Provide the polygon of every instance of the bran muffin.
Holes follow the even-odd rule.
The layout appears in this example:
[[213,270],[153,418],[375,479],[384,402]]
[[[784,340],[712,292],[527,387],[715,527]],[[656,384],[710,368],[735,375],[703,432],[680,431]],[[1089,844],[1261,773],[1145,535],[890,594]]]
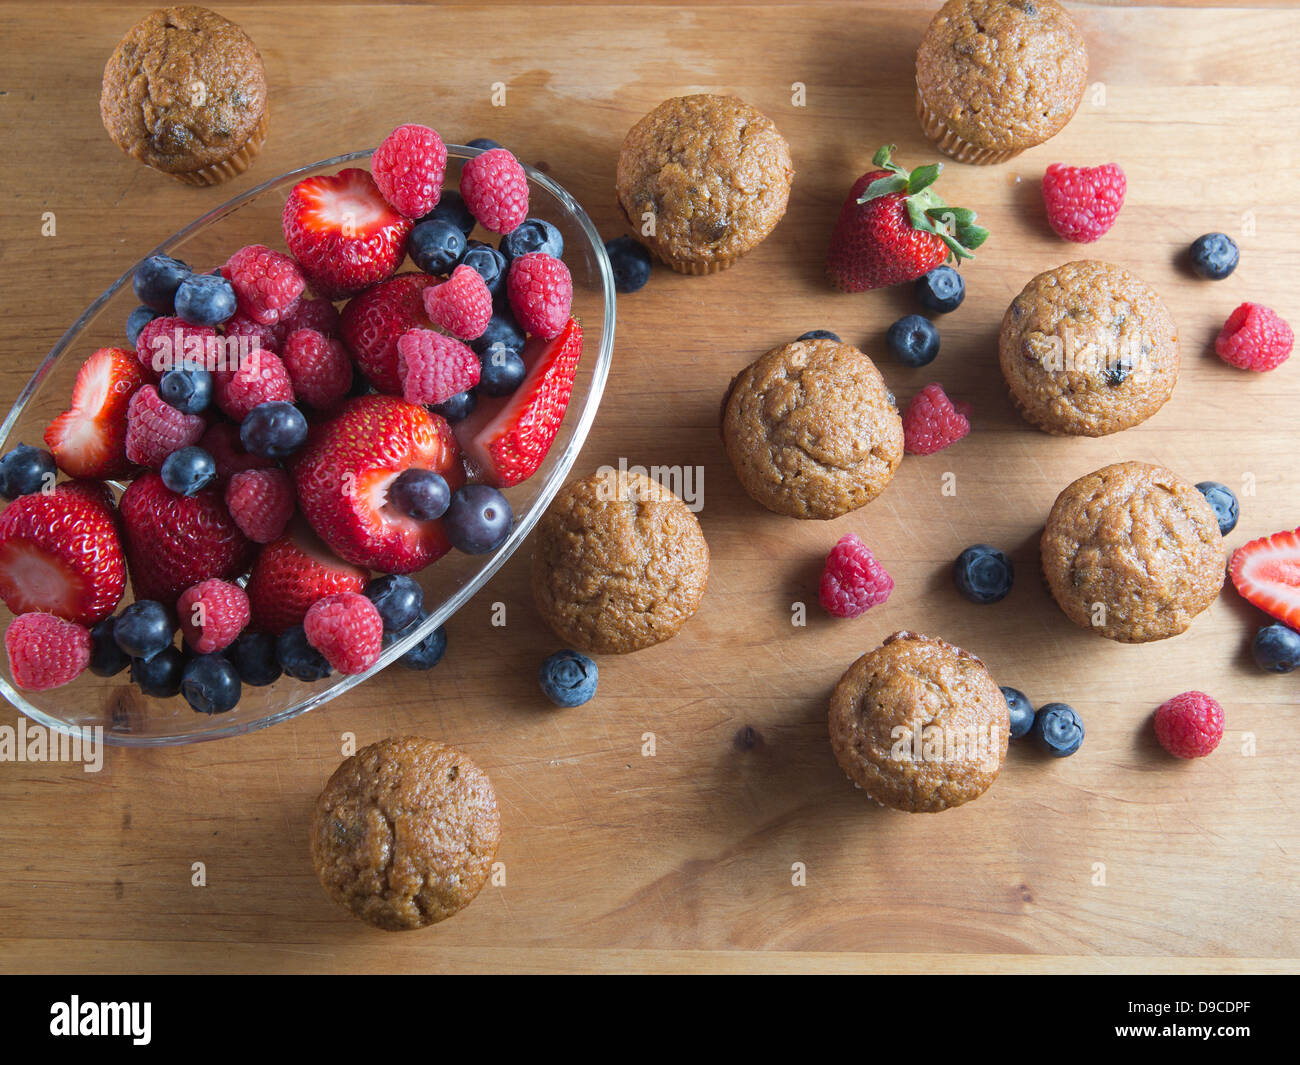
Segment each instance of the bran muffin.
[[759,503],[777,513],[800,518],[831,519],[861,507],[881,493],[897,469],[904,451],[902,420],[883,379],[870,358],[850,345],[825,338],[785,344],[764,354],[735,378],[723,403],[722,432],[726,451],[745,490]]
[[675,270],[689,274],[705,274],[719,271],[764,240],[785,213],[794,170],[787,144],[771,120],[737,97],[701,94],[668,99],[639,121],[627,134],[618,159],[616,186],[619,203],[637,232],[642,232],[643,214],[652,214],[656,228],[644,238],[658,257]]
[[1075,114],[1087,84],[1088,63],[1084,39],[1071,17],[1055,0],[949,0],[930,23],[919,48],[916,63],[917,110],[924,132],[942,151],[964,163],[989,164],[1005,161],[1057,134]]
[[462,753],[435,741],[413,737],[387,739],[364,748],[344,761],[329,779],[316,803],[311,830],[311,850],[314,868],[328,896],[363,921],[384,930],[397,931],[426,927],[452,916],[473,900],[488,878],[500,838],[500,816],[493,787],[487,775]]
[[845,774],[880,804],[906,812],[938,812],[978,798],[994,781],[1004,761],[1009,742],[1009,713],[1005,698],[979,658],[940,639],[901,630],[888,637],[881,646],[858,659],[843,675],[832,693],[829,716],[830,741],[836,758]]
[[263,62],[253,42],[241,28],[217,14],[197,6],[179,6],[154,11],[134,26],[118,44],[105,67],[100,105],[102,121],[115,143],[128,155],[189,185],[216,185],[246,170],[262,146],[266,132],[266,83]]
[[1193,618],[1214,603],[1225,577],[1226,551],[1215,514],[1199,490],[1164,467],[1133,461],[1104,467],[1073,482],[1056,498],[1041,538],[1043,573],[1053,597],[1072,622],[1120,642],[1141,643],[1172,637],[1186,630]]
[[1177,328],[1166,306],[1151,286],[1123,268],[1097,261],[1075,261],[1038,275],[1027,284],[1005,312],[999,338],[999,363],[1015,404],[1027,421],[1050,434],[1098,437],[1128,429],[1154,415],[1170,397],[1178,378],[1180,355]]
[[708,578],[709,550],[696,517],[673,491],[639,472],[605,467],[588,477],[563,487],[542,518],[533,537],[531,586],[539,612],[560,638],[577,649],[593,653],[629,653],[657,644],[674,636],[699,607]]

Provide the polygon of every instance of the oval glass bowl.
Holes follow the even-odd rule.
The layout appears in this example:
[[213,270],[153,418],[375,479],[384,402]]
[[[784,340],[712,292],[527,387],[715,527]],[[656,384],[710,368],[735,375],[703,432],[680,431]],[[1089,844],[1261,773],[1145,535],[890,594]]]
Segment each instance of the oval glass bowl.
[[[614,340],[615,293],[609,261],[596,228],[577,202],[554,181],[526,166],[530,187],[530,214],[555,224],[565,240],[565,260],[574,281],[573,313],[583,321],[584,347],[568,412],[546,459],[536,475],[506,492],[515,514],[515,526],[504,544],[489,556],[469,556],[453,551],[416,576],[424,588],[428,619],[407,637],[387,648],[373,667],[361,675],[335,675],[311,685],[283,676],[269,687],[244,686],[241,701],[232,711],[211,717],[195,712],[180,695],[167,700],[146,697],[123,674],[104,679],[87,672],[70,684],[47,692],[22,692],[12,685],[6,656],[0,655],[0,692],[25,715],[52,729],[70,733],[102,725],[105,742],[127,746],[175,745],[242,734],[293,718],[374,677],[461,608],[520,546],[566,478],[592,424],[610,368]],[[68,406],[76,371],[96,348],[126,345],[125,322],[137,302],[132,289],[133,266],[86,310],[39,365],[0,427],[0,454],[23,442],[42,447],[44,427]],[[282,250],[281,213],[291,188],[301,179],[354,165],[367,167],[370,150],[342,155],[286,173],[223,204],[163,242],[153,251],[181,258],[198,270],[213,269],[246,243],[263,243]],[[448,144],[447,188],[456,188],[462,163],[480,153],[478,149]],[[13,616],[0,603],[0,627],[6,627]],[[488,241],[496,235],[479,232],[472,235]],[[118,610],[130,602],[130,586]]]

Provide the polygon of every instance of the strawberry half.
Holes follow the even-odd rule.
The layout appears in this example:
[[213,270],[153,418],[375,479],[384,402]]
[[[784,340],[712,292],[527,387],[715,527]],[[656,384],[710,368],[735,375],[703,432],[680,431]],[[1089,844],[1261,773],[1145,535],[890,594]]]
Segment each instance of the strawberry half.
[[402,395],[402,384],[398,370],[397,342],[401,335],[413,328],[433,328],[424,308],[423,292],[437,280],[422,273],[403,273],[386,280],[362,293],[346,304],[341,315],[342,336],[358,367],[377,391],[392,395]]
[[1300,529],[1278,533],[1249,542],[1233,552],[1229,564],[1229,576],[1240,594],[1249,602],[1293,629],[1300,629]]
[[333,301],[348,296],[393,275],[405,256],[405,241],[412,224],[385,201],[369,171],[350,167],[336,174],[307,178],[294,186],[281,216],[286,243],[305,272],[316,295]]
[[570,318],[558,336],[550,340],[534,337],[527,340],[522,355],[527,370],[523,381],[511,395],[492,399],[482,398],[472,414],[455,425],[455,432],[470,467],[477,477],[498,488],[514,486],[534,474],[545,458],[563,420],[572,391],[583,342],[582,328],[576,318]]
[[53,420],[45,431],[44,438],[59,467],[72,477],[115,478],[127,475],[134,468],[126,456],[127,412],[131,397],[145,381],[145,374],[133,351],[104,347],[91,355],[78,371],[73,388],[70,409]]
[[254,563],[245,590],[249,597],[252,628],[276,635],[302,622],[309,607],[323,597],[341,592],[361,592],[368,577],[366,570],[346,563],[336,557],[300,521],[283,537],[263,547]]

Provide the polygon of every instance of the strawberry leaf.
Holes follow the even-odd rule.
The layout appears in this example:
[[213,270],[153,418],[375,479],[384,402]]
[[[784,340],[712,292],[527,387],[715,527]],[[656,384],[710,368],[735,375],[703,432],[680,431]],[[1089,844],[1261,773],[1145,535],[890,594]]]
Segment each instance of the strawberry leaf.
[[885,178],[880,178],[870,184],[859,198],[857,202],[861,204],[882,196],[904,191],[907,187],[908,179],[902,175],[893,175]]
[[911,172],[907,185],[908,192],[913,195],[923,190],[934,183],[940,175],[942,168],[942,163],[921,166]]

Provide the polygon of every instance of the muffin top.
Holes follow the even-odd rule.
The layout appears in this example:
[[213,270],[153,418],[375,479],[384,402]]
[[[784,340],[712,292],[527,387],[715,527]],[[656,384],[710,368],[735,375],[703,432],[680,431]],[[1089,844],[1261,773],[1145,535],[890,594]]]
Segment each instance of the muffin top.
[[694,262],[727,261],[745,252],[764,239],[784,214],[794,170],[787,144],[770,119],[736,97],[702,94],[668,99],[639,121],[627,134],[618,159],[617,189],[620,202],[630,221],[640,230],[644,212],[653,213],[656,230],[646,238],[663,258]]
[[982,149],[1019,151],[1043,142],[1064,128],[1076,111],[1087,85],[1087,56],[1083,37],[1070,15],[1054,0],[949,0],[933,19],[920,44],[916,67],[918,89],[932,111],[957,135]]
[[1042,273],[1030,281],[1005,312],[999,339],[999,355],[1003,376],[1027,420],[1052,433],[1098,437],[1130,427],[1152,416],[1170,397],[1177,381],[1180,362],[1177,328],[1165,304],[1149,284],[1122,268],[1099,261],[1075,261]]
[[1213,510],[1198,489],[1163,466],[1132,461],[1109,465],[1077,480],[1060,493],[1051,510],[1041,541],[1043,570],[1051,592],[1064,612],[1077,624],[1121,642],[1147,642],[1179,634],[1216,599],[1224,579],[1226,551]]
[[105,127],[121,150],[144,163],[166,173],[183,173],[223,161],[241,148],[257,130],[267,108],[264,65],[255,45],[240,27],[213,12],[194,5],[156,10],[134,26],[119,43],[105,66],[100,108]]
[[826,338],[789,343],[767,352],[737,376],[724,403],[722,429],[726,449],[742,485],[755,500],[775,512],[799,518],[829,519],[856,509],[877,496],[890,481],[903,456],[903,423],[882,377],[869,357],[850,345]]

